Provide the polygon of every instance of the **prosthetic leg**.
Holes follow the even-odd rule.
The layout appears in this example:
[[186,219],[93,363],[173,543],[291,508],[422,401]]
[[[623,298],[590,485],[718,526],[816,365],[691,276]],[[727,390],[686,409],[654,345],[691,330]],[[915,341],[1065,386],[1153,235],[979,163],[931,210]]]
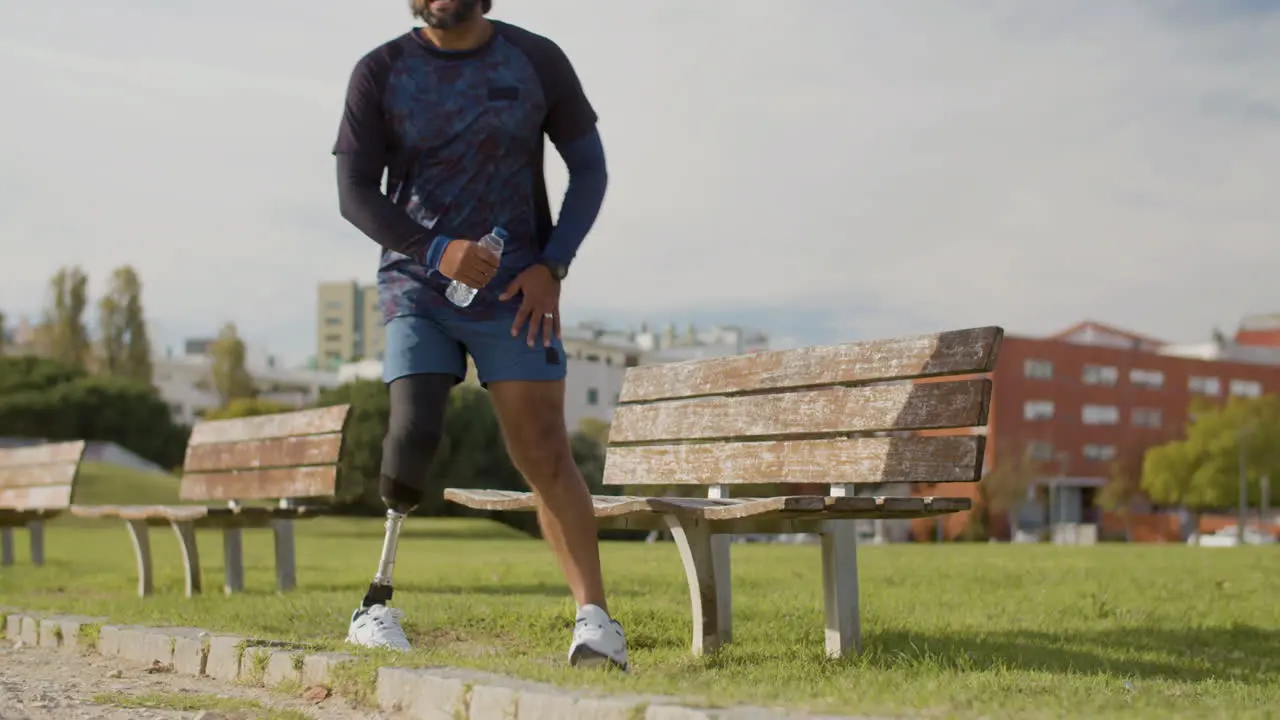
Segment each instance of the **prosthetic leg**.
[[403,521],[407,514],[389,508],[386,513],[385,532],[384,541],[376,574],[365,595],[361,605],[365,609],[378,605],[387,605],[394,595],[393,576],[399,535]]

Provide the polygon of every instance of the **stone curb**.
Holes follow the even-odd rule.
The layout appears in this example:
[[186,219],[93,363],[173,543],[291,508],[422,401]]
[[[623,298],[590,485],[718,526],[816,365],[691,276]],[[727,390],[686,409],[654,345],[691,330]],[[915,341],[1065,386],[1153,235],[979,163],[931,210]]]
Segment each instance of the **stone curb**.
[[[149,665],[163,665],[177,673],[268,687],[332,686],[339,666],[356,659],[352,654],[310,651],[296,645],[182,627],[151,627],[105,624],[106,618],[49,615],[0,608],[7,639],[27,645],[66,651],[94,651],[99,654]],[[811,720],[873,720],[868,718],[817,716],[756,708],[707,709],[682,706],[673,698],[620,696],[603,697],[481,672],[439,668],[379,667],[376,678],[376,704],[382,710],[407,719],[438,720],[782,720],[801,717]]]

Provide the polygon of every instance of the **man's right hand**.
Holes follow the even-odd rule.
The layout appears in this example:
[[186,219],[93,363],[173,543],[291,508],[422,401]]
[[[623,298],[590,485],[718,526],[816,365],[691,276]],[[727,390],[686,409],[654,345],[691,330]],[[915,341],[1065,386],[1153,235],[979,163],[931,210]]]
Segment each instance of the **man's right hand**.
[[454,239],[449,242],[441,257],[438,268],[441,273],[450,279],[458,281],[477,290],[484,287],[492,280],[498,269],[498,255],[474,241],[463,239]]

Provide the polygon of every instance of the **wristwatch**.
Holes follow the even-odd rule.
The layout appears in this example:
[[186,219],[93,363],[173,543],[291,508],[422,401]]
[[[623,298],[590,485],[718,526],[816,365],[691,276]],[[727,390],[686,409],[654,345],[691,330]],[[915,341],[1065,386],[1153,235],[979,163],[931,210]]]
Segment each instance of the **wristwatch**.
[[567,265],[562,264],[551,261],[543,260],[538,263],[548,269],[554,278],[558,281],[563,281],[567,275],[569,269]]

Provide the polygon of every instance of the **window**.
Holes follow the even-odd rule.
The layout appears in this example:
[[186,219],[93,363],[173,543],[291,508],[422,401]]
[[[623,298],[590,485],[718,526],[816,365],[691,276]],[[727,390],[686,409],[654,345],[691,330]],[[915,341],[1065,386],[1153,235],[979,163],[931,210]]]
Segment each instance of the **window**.
[[1236,396],[1254,398],[1262,396],[1262,388],[1261,383],[1257,381],[1234,379],[1230,381],[1230,394]]
[[1084,405],[1082,408],[1082,423],[1090,425],[1113,425],[1118,423],[1119,419],[1119,410],[1116,406],[1094,405]]
[[1213,377],[1191,376],[1188,382],[1188,388],[1191,392],[1208,396],[1218,396],[1221,391],[1221,386],[1219,378]]
[[1159,389],[1163,386],[1164,378],[1162,371],[1139,369],[1134,369],[1130,371],[1130,381],[1133,385],[1150,389]]
[[325,303],[326,309],[333,310],[338,310],[342,309],[343,305],[342,301],[334,300],[330,300]]
[[324,323],[327,326],[338,326],[342,324],[342,319],[337,317],[329,316],[325,318]]
[[1049,442],[1037,441],[1033,441],[1028,444],[1027,449],[1027,454],[1032,460],[1039,461],[1047,461],[1052,460],[1054,451],[1053,445]]
[[1090,444],[1084,446],[1082,453],[1085,459],[1092,461],[1109,461],[1114,459],[1116,455],[1116,447],[1113,445],[1106,445]]
[[1054,403],[1051,401],[1026,401],[1024,404],[1024,419],[1029,421],[1048,420],[1053,418],[1054,414]]
[[598,405],[599,399],[599,393],[597,388],[587,388],[587,404],[593,406]]
[[1053,375],[1053,365],[1051,361],[1034,359],[1027,359],[1024,364],[1024,374],[1026,378],[1045,380],[1052,379]]
[[1090,385],[1094,385],[1113,386],[1117,384],[1119,374],[1117,368],[1113,366],[1093,365],[1085,365],[1082,374],[1082,383]]
[[336,344],[341,342],[341,335],[332,333],[325,336],[324,340],[326,344]]
[[1135,408],[1132,412],[1132,424],[1137,427],[1158,428],[1162,426],[1162,411],[1157,408]]

